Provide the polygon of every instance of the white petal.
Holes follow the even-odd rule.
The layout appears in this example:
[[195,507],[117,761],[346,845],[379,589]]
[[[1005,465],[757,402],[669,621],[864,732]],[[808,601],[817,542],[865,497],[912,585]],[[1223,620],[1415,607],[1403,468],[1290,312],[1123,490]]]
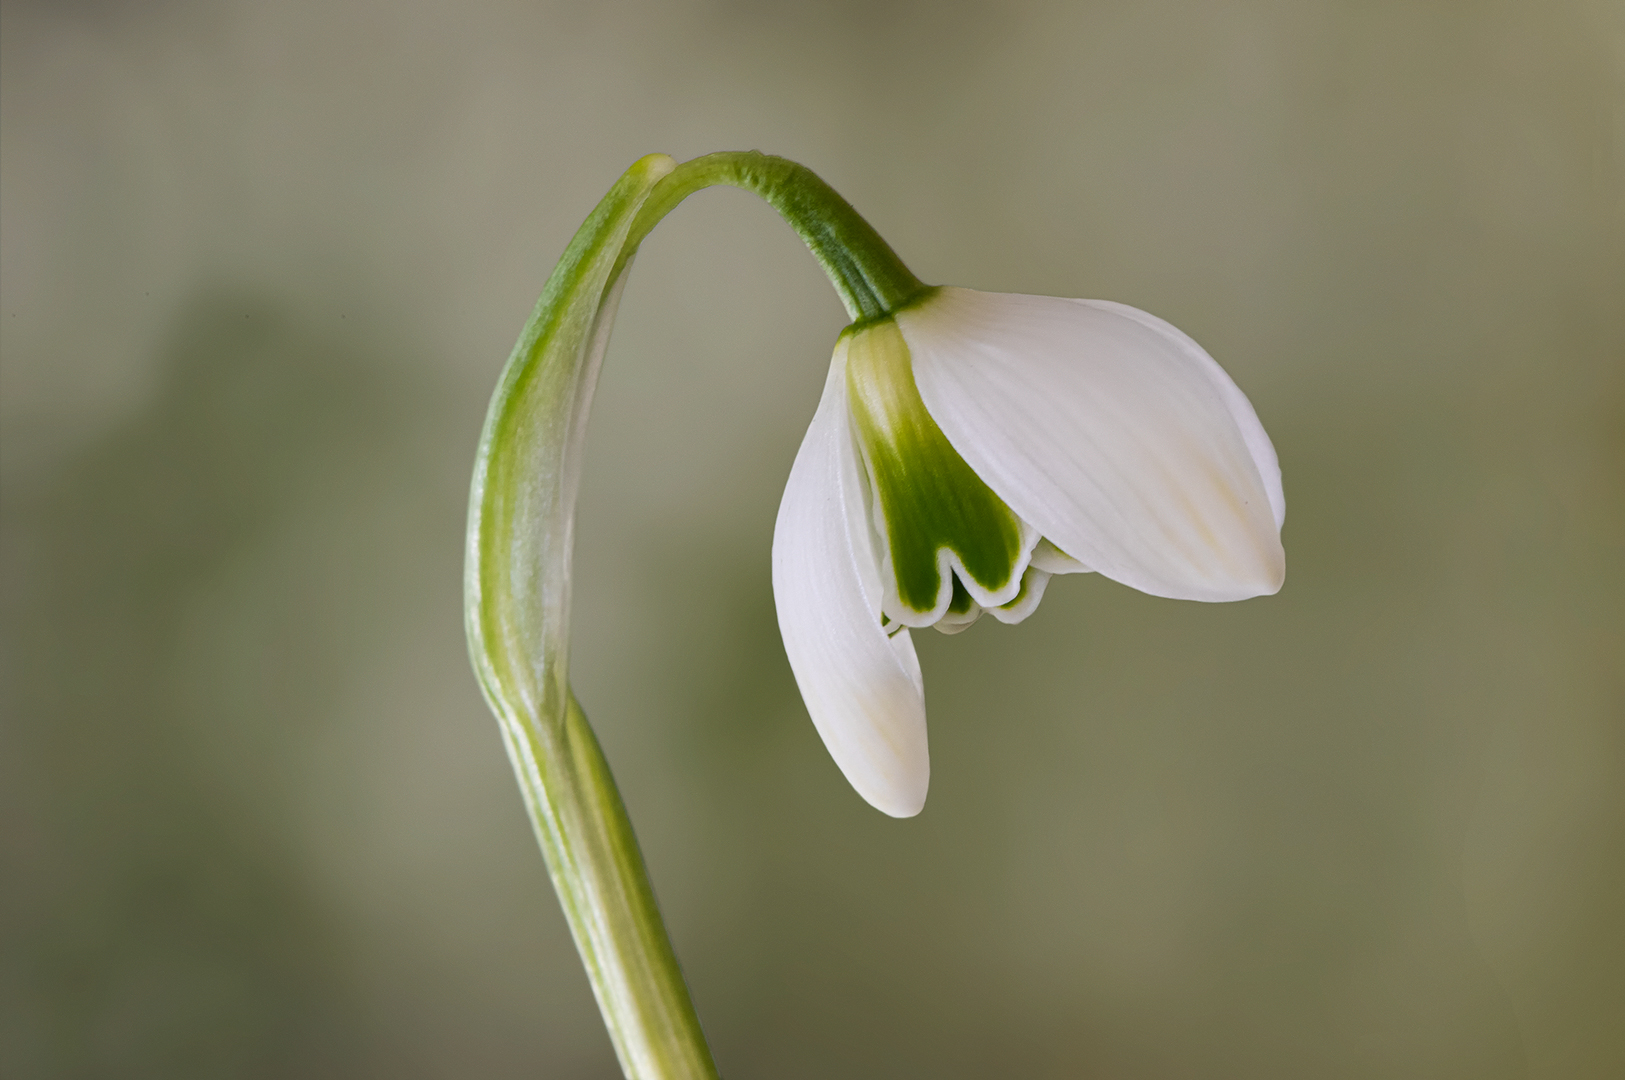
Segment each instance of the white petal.
[[1056,575],[1092,572],[1087,566],[1067,555],[1046,539],[1041,539],[1034,549],[1030,558],[1030,566],[1052,575]]
[[[1023,574],[1022,589],[1015,599],[1007,605],[991,609],[991,613],[999,622],[1011,625],[1020,623],[1034,611],[1041,601],[1052,574],[1030,564]],[[1066,572],[1088,572],[1067,570]]]
[[985,609],[973,600],[964,613],[944,612],[940,619],[931,626],[944,635],[956,635],[967,630],[978,621],[984,613]]
[[1240,432],[1264,483],[1277,529],[1284,525],[1285,507],[1280,467],[1274,447],[1246,396],[1216,361],[1193,339],[1168,322],[1139,309],[1112,301],[1088,300],[1079,302],[1117,313],[1171,339],[1189,355],[1211,380]]
[[773,583],[779,623],[788,658],[809,713],[829,752],[858,793],[875,807],[895,817],[912,817],[923,807],[929,780],[929,761],[921,671],[907,628],[888,635],[880,624],[881,581],[870,542],[857,459],[848,424],[844,370],[844,348],[838,347],[820,405],[796,457],[776,521],[773,551]]
[[1200,600],[1237,600],[1278,591],[1285,573],[1278,523],[1285,510],[1273,448],[1246,399],[1217,364],[1190,339],[1154,316],[1114,303],[946,289],[896,317],[911,351],[917,384],[925,404],[952,445],[1007,504],[1067,555],[1097,572],[1153,595]]

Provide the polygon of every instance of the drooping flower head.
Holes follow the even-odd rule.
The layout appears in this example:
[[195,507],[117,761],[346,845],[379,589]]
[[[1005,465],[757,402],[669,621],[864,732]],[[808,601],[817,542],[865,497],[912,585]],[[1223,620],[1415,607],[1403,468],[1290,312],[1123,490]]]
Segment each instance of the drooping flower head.
[[1282,487],[1275,453],[1248,400],[1205,351],[1174,327],[1142,311],[1116,303],[939,288],[891,315],[849,327],[837,344],[823,398],[793,467],[774,533],[774,588],[786,650],[811,716],[835,760],[861,795],[888,815],[911,816],[922,808],[930,776],[921,675],[909,630],[928,626],[957,633],[988,612],[1001,622],[1018,623],[1038,605],[1052,574],[1093,571],[1153,595],[1207,601],[1237,600],[1277,592],[1284,576]]

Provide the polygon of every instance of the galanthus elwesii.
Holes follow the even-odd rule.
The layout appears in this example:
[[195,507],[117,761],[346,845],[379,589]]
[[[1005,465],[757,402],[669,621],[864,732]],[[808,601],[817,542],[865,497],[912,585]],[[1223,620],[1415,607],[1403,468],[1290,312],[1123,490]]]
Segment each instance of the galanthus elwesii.
[[984,612],[1005,623],[1020,622],[1037,606],[1052,575],[1093,571],[1154,596],[1227,602],[1278,592],[1284,576],[1282,485],[1275,451],[1248,400],[1215,361],[1187,335],[1152,315],[1121,304],[942,287],[883,317],[854,323],[838,340],[822,399],[793,466],[775,527],[772,580],[784,644],[807,708],[829,751],[859,794],[890,816],[913,816],[923,807],[930,774],[922,677],[909,629],[964,630]]

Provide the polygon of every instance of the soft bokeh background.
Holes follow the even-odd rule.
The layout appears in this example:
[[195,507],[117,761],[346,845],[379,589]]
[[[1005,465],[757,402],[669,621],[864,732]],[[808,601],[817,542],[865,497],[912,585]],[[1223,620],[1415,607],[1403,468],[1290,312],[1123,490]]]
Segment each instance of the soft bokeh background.
[[533,2],[5,2],[3,6],[3,636],[0,747],[0,1073],[10,1078],[613,1077],[617,1070],[463,651],[459,579],[467,478],[487,395],[553,260],[596,199],[636,156],[756,147],[804,160],[850,197],[927,281],[1128,301],[1170,319],[1205,344],[1253,398],[1285,465],[1289,582],[1279,597],[1220,607],[1154,600],[1098,578],[1062,579],[1026,625],[919,638],[931,706],[934,792],[918,820],[885,819],[850,792],[808,724],[775,633],[768,555],[776,503],[843,318],[816,266],[769,210],[735,190],[700,194],[656,231],[632,279],[598,401],[580,522],[576,683],[617,770],[723,1072],[737,1077],[1618,1077],[1625,1071],[1625,10],[1614,2],[1316,3]]

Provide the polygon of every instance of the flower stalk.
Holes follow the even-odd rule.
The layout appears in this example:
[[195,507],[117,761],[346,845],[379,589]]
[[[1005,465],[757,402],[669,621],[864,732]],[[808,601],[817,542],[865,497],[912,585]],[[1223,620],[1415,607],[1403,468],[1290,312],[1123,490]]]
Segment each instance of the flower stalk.
[[471,492],[465,573],[465,619],[473,668],[499,724],[536,836],[623,1070],[633,1080],[705,1080],[718,1074],[669,939],[628,815],[600,746],[568,683],[568,658],[574,513],[591,400],[622,288],[639,245],[658,222],[692,192],[718,183],[754,191],[781,213],[824,267],[853,320],[876,320],[930,293],[847,202],[810,171],[784,159],[749,152],[713,154],[679,165],[664,155],[649,155],[633,165],[583,223],[550,277],[493,394],[478,452]]

